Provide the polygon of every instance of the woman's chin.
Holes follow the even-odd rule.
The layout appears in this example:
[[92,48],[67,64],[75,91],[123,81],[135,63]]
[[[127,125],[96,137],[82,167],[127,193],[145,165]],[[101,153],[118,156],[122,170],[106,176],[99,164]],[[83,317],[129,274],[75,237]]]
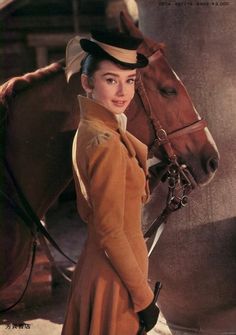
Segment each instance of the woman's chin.
[[121,107],[114,106],[111,108],[112,112],[116,114],[120,114],[124,113],[127,107],[127,105],[125,105]]

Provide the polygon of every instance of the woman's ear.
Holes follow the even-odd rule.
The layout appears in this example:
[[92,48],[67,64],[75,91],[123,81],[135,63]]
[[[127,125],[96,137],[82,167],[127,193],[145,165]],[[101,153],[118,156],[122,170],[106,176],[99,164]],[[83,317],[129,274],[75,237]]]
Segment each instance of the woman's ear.
[[90,81],[88,76],[84,74],[82,74],[81,77],[81,82],[82,86],[86,93],[92,93],[93,88]]

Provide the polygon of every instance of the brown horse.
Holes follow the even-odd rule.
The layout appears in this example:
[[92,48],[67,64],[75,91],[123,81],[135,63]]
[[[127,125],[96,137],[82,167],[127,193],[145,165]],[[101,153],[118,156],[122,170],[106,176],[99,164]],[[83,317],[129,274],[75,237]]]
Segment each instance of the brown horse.
[[[72,77],[69,86],[66,82],[62,63],[56,63],[30,74],[10,80],[1,87],[1,127],[5,124],[5,149],[4,156],[20,188],[39,218],[43,216],[53,202],[67,185],[72,177],[71,164],[71,142],[79,121],[79,113],[76,95],[83,92],[78,75]],[[127,110],[128,122],[128,129],[151,149],[152,155],[168,163],[167,147],[173,151],[180,162],[187,165],[195,184],[202,185],[211,180],[217,168],[218,154],[215,144],[205,124],[199,122],[200,118],[193,105],[183,85],[171,68],[165,57],[162,45],[145,38],[139,50],[149,57],[150,64],[147,68],[140,71],[135,98]],[[13,210],[8,201],[4,199],[3,203],[0,238],[0,287],[4,288],[12,283],[24,270],[28,261],[33,238],[31,230],[22,221]],[[8,197],[18,204],[19,200],[16,195],[15,188],[2,160],[4,185],[4,190]],[[122,23],[126,30],[133,36],[142,34],[127,17],[122,16]],[[161,126],[170,134],[171,143],[166,146],[156,140]]]

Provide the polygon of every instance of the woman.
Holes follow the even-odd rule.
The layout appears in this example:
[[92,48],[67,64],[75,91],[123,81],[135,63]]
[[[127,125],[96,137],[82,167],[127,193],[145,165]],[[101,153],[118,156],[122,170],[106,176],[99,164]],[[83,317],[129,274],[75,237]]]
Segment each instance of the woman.
[[[141,40],[120,33],[110,32],[93,32],[91,40],[81,38],[80,43],[83,50],[87,53],[81,64],[81,83],[88,97],[79,96],[80,111],[81,115],[79,126],[73,142],[73,157],[74,177],[77,195],[77,205],[80,216],[88,224],[88,237],[78,263],[74,272],[62,335],[137,335],[140,322],[145,326],[146,331],[150,330],[157,322],[158,310],[153,300],[153,294],[147,282],[148,266],[147,250],[141,229],[141,205],[147,199],[146,176],[146,146],[133,136],[126,129],[126,117],[123,113],[133,97],[136,72],[136,68],[146,66],[148,62],[145,56],[136,53]],[[81,56],[75,53],[77,40],[76,38],[67,45],[67,72],[68,78],[75,70],[75,64]]]

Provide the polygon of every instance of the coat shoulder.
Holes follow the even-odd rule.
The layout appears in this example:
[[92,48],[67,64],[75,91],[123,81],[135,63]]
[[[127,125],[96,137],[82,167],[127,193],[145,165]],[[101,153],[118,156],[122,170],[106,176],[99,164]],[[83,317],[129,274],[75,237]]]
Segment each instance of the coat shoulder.
[[94,134],[94,135],[91,139],[88,144],[88,147],[95,147],[106,144],[110,143],[114,139],[115,135],[108,131],[102,131],[104,132],[100,132],[96,134]]
[[105,130],[97,133],[92,136],[87,143],[86,147],[86,151],[89,156],[94,154],[99,155],[99,153],[105,153],[117,152],[118,149],[119,151],[120,145],[119,137],[115,134],[109,131]]
[[116,134],[111,130],[104,127],[94,122],[89,121],[85,120],[87,121],[82,121],[79,126],[79,138],[78,138],[83,148],[91,149],[92,148],[109,143],[116,138]]

